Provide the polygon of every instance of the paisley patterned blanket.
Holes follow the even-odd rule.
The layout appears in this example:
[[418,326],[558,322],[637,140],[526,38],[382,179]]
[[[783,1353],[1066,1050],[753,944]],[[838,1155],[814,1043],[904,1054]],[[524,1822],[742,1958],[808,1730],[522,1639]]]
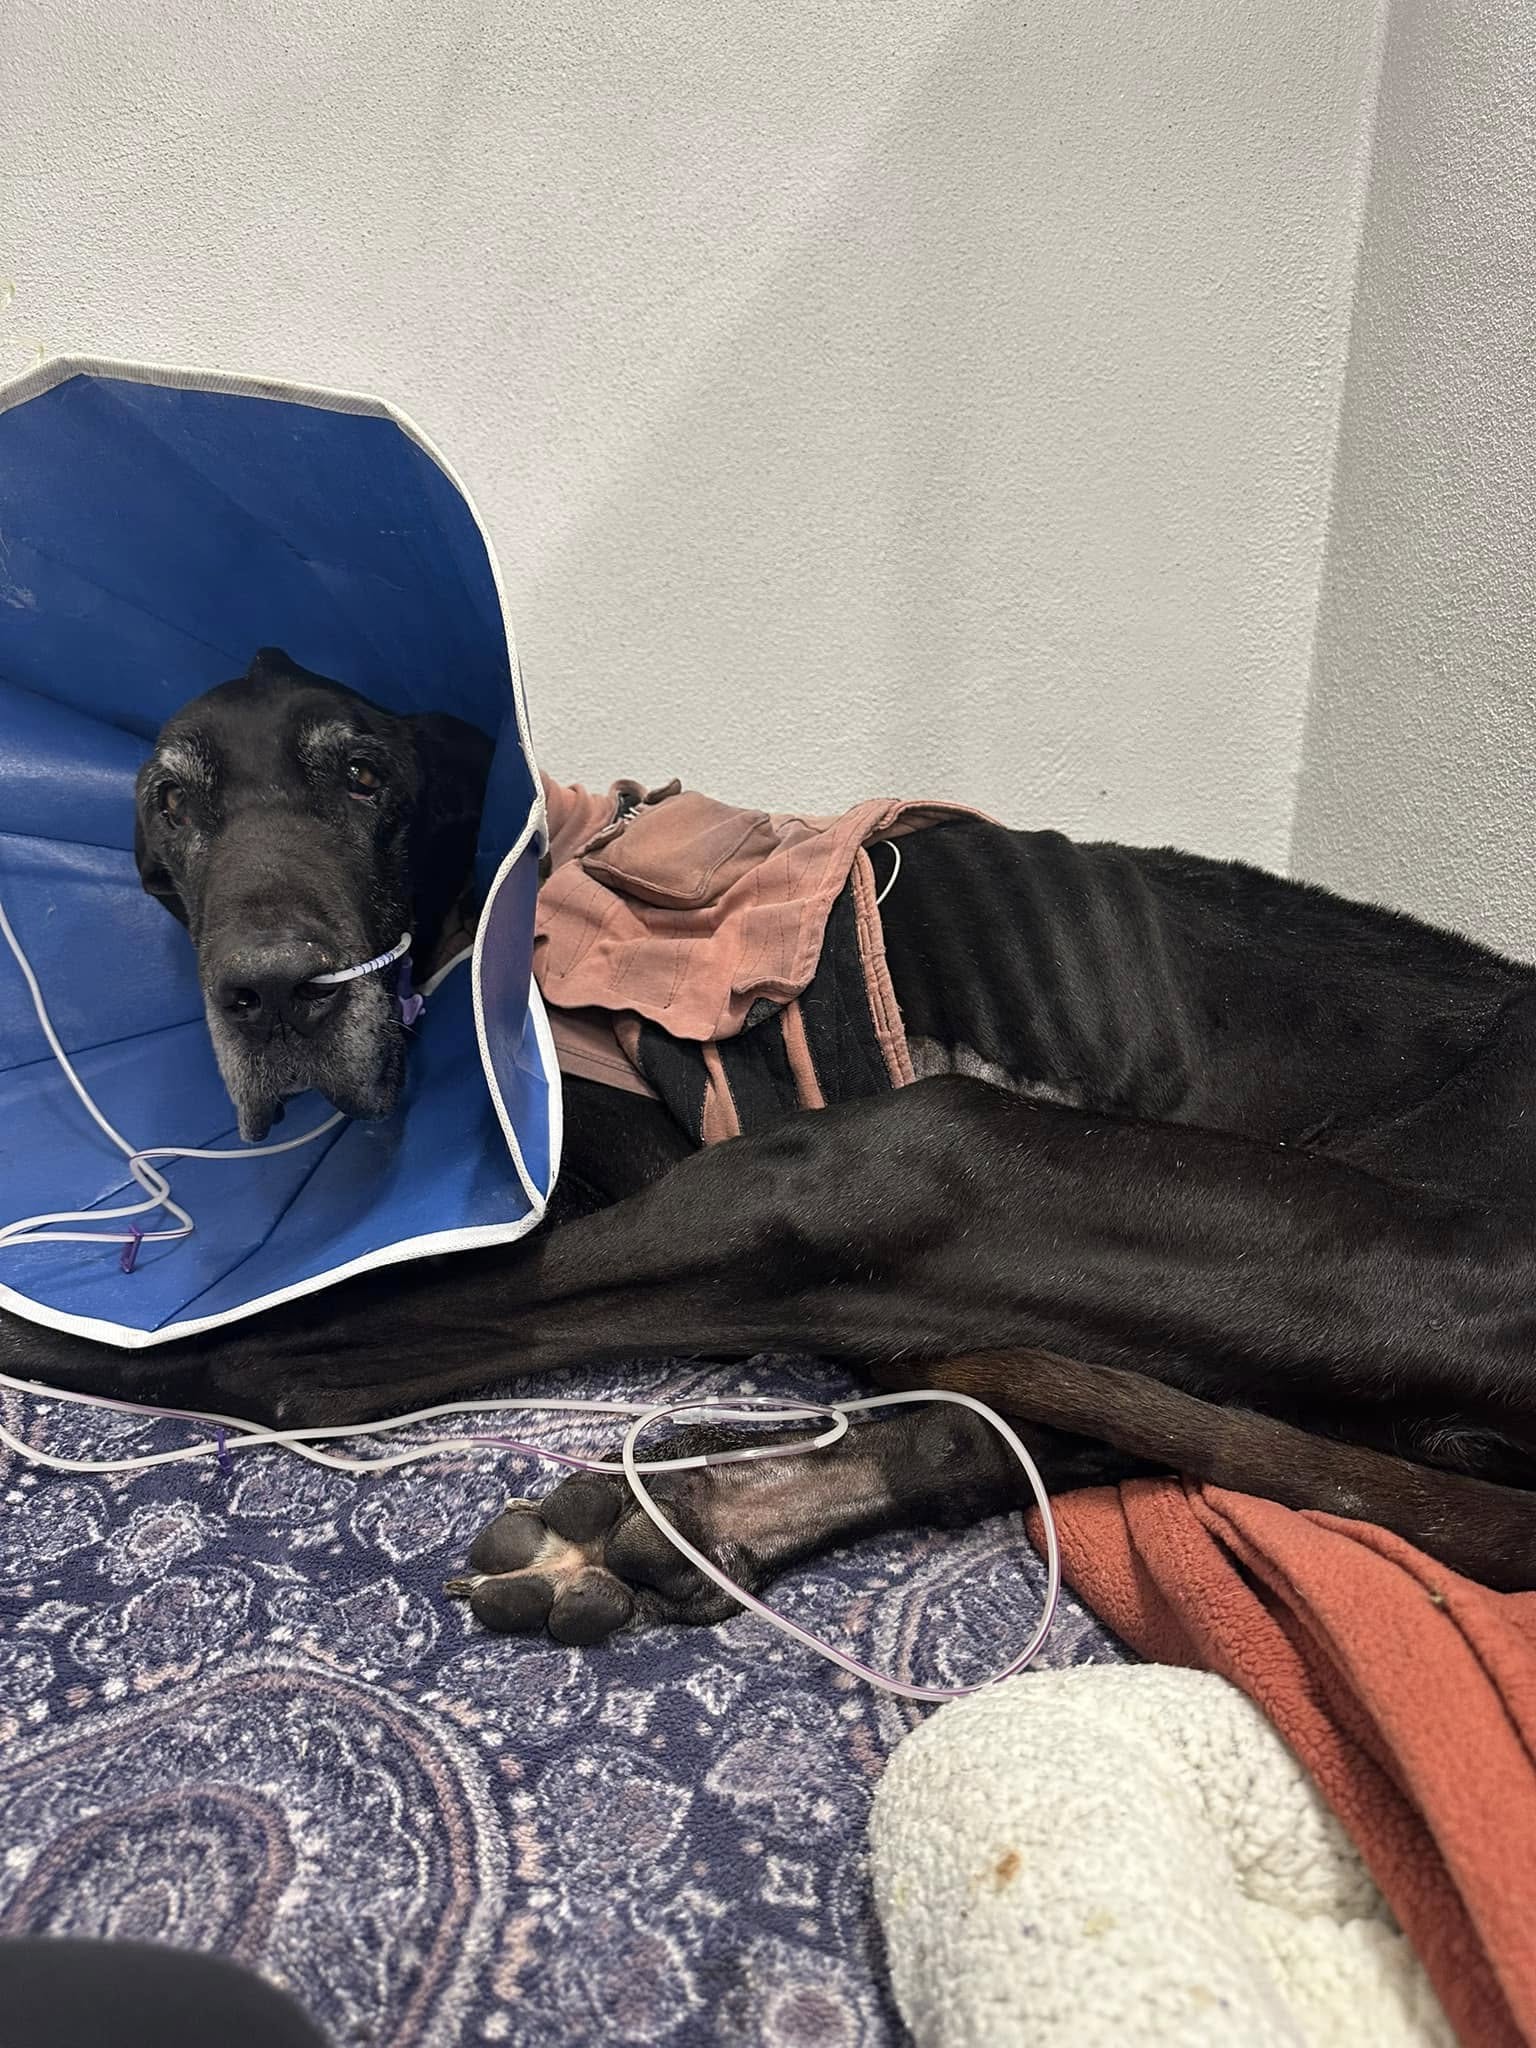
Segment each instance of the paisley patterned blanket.
[[[886,1756],[920,1712],[852,1681],[749,1616],[710,1631],[654,1630],[587,1651],[483,1635],[440,1589],[502,1497],[551,1485],[556,1470],[493,1453],[436,1460],[386,1477],[354,1479],[269,1451],[115,1476],[46,1473],[0,1451],[0,1931],[143,1937],[233,1956],[292,1990],[339,2048],[453,2048],[472,2043],[883,2048],[904,2038],[888,1992],[865,1872],[866,1808]],[[776,1589],[786,1610],[900,1674],[959,1683],[995,1666],[1037,1610],[1041,1574],[1016,1525],[998,1521],[962,1536],[903,1535],[831,1558]],[[827,1368],[778,1359],[732,1370],[694,1366],[550,1379],[536,1391],[584,1397],[765,1389],[818,1394],[847,1384]],[[11,1431],[73,1458],[116,1459],[187,1440],[173,1426],[5,1396],[0,1403]],[[1113,1661],[1127,1654],[1067,1597],[1043,1661]],[[611,1423],[530,1418],[518,1434],[603,1451],[615,1440]]]

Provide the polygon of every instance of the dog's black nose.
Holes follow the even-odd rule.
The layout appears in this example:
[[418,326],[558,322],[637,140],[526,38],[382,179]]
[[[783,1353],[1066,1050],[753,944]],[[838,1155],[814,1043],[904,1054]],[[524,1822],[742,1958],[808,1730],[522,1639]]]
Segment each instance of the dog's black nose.
[[215,976],[212,991],[215,1004],[228,1021],[252,1037],[265,1040],[281,1029],[308,1036],[338,1008],[344,999],[347,985],[317,985],[310,977],[319,970],[315,947],[298,944],[275,944],[263,947],[247,947]]

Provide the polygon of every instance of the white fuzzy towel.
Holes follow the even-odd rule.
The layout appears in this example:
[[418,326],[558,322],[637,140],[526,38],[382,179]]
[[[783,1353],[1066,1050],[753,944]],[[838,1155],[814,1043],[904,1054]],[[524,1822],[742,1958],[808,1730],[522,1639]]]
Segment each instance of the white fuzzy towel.
[[1343,1831],[1269,1723],[1240,1692],[1215,1676],[1153,1665],[1031,1673],[940,1711],[900,1743],[876,1796],[872,1821],[875,1888],[898,2002],[919,2048],[1091,2048],[1091,2044],[1196,2044],[1232,2048],[1453,2048],[1454,2037],[1419,1964]]

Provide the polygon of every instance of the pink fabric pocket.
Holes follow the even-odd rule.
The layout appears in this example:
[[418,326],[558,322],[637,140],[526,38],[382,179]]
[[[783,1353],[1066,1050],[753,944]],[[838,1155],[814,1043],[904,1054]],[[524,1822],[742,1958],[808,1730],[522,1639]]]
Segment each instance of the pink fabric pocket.
[[735,883],[758,866],[774,851],[778,840],[768,813],[733,807],[697,792],[684,791],[662,803],[635,812],[612,841],[581,857],[582,870],[594,880],[637,901],[676,911],[698,910],[718,901]]

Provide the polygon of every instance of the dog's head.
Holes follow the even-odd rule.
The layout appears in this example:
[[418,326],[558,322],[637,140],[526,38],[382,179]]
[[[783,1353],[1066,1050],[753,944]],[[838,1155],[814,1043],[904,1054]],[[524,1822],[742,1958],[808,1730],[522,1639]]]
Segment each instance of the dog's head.
[[223,684],[185,706],[163,729],[138,779],[135,851],[143,886],[187,926],[196,947],[207,1018],[219,1065],[246,1140],[264,1138],[287,1097],[313,1088],[350,1116],[380,1117],[394,1108],[404,1075],[404,1048],[392,973],[318,986],[313,977],[374,958],[411,930],[416,961],[429,958],[446,917],[468,886],[492,745],[482,732],[451,716],[394,717],[342,685],[301,669],[278,650],[262,650],[243,678]]

